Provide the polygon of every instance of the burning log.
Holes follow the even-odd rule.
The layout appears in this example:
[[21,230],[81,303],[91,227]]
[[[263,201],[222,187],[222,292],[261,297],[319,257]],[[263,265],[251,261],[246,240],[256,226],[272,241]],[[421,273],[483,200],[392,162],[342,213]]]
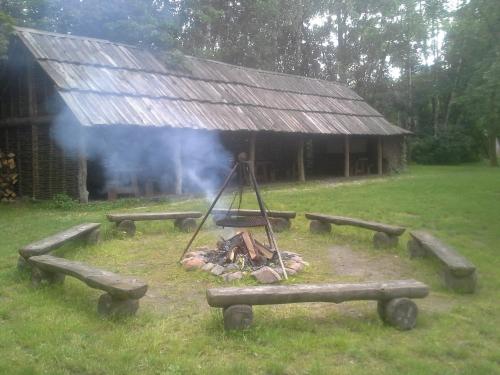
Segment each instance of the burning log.
[[0,151],[0,201],[13,201],[16,199],[17,195],[15,191],[15,186],[18,182],[18,174],[16,170],[15,154],[11,153],[5,153]]
[[254,240],[254,245],[259,253],[264,257],[269,260],[271,260],[274,256],[276,252],[273,250],[267,247],[258,241],[256,240]]
[[218,244],[218,250],[223,254],[225,254],[225,263],[235,263],[238,257],[241,256],[247,259],[250,264],[262,264],[273,258],[276,252],[254,239],[251,233],[246,231],[239,232],[234,236],[227,240],[222,239]]
[[241,232],[241,236],[246,249],[252,260],[256,260],[258,256],[254,246],[253,239],[250,234],[249,232],[243,231],[245,232]]

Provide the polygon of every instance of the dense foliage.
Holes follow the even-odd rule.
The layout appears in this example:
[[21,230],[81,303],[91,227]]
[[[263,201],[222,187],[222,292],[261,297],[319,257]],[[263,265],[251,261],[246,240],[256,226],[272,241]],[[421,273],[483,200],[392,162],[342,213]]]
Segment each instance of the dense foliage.
[[419,138],[417,141],[413,142],[411,150],[412,159],[418,163],[423,164],[442,164],[446,165],[477,161],[478,157],[478,146],[475,139],[469,135],[458,131],[454,131],[436,136],[427,136]]
[[216,0],[28,0],[0,0],[0,54],[5,54],[10,23],[54,31],[102,38],[139,45],[163,51],[180,52],[212,58],[235,64],[339,81],[349,85],[393,122],[423,137],[434,137],[436,141],[424,141],[435,147],[444,147],[457,131],[469,138],[481,137],[481,142],[472,142],[474,158],[489,151],[492,166],[496,164],[495,139],[500,133],[500,0],[252,0],[238,1]]

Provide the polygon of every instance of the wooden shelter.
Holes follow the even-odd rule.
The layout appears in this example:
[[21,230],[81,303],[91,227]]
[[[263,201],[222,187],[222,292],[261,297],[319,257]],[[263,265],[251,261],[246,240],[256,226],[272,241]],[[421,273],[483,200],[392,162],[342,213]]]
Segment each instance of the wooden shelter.
[[[338,83],[236,66],[210,60],[186,56],[173,67],[151,52],[135,47],[107,41],[16,27],[10,46],[8,64],[1,70],[0,107],[0,150],[16,153],[20,183],[18,189],[21,195],[37,198],[49,198],[58,193],[65,193],[86,202],[89,189],[96,197],[103,188],[113,197],[113,190],[99,181],[99,157],[89,157],[95,144],[111,138],[127,129],[134,135],[123,138],[121,147],[125,150],[146,140],[148,134],[153,134],[151,143],[166,135],[169,140],[167,147],[146,147],[151,153],[168,148],[170,153],[168,167],[162,172],[176,177],[167,190],[182,192],[183,139],[194,132],[216,134],[225,148],[235,154],[242,151],[248,152],[259,180],[296,179],[302,181],[309,177],[387,173],[404,167],[404,136],[410,132],[391,124],[352,90]],[[130,178],[129,193],[135,194],[155,188],[136,176]],[[55,134],[62,129],[64,139],[71,147],[62,147]]]

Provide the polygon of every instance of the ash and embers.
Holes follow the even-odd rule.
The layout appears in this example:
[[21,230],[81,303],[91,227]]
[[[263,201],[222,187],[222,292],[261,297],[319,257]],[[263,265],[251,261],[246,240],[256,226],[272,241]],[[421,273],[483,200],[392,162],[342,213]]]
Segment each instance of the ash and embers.
[[[272,283],[279,282],[283,277],[283,272],[279,262],[278,253],[273,249],[255,239],[251,233],[247,231],[242,231],[227,240],[222,238],[217,243],[216,249],[204,248],[199,248],[186,254],[181,263],[186,270],[200,270],[205,271],[222,278],[228,282],[241,279],[248,275],[253,276],[259,283]],[[288,251],[281,251],[281,256],[288,276],[292,276],[301,271],[309,264],[303,260],[299,254]]]

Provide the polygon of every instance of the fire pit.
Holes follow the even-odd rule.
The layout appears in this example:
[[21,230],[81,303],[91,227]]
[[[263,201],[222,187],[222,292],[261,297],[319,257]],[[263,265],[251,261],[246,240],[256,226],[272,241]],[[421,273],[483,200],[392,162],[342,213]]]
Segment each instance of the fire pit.
[[[220,238],[215,249],[205,248],[199,248],[186,254],[181,262],[183,266],[186,270],[201,270],[212,273],[213,275],[221,277],[227,282],[240,279],[247,275],[252,275],[259,283],[274,283],[280,281],[283,276],[283,271],[279,260],[277,251],[255,239],[253,235],[248,231],[242,231],[228,239]],[[303,260],[301,256],[295,253],[286,251],[281,251],[281,255],[287,275],[293,275],[303,270],[308,263]]]

